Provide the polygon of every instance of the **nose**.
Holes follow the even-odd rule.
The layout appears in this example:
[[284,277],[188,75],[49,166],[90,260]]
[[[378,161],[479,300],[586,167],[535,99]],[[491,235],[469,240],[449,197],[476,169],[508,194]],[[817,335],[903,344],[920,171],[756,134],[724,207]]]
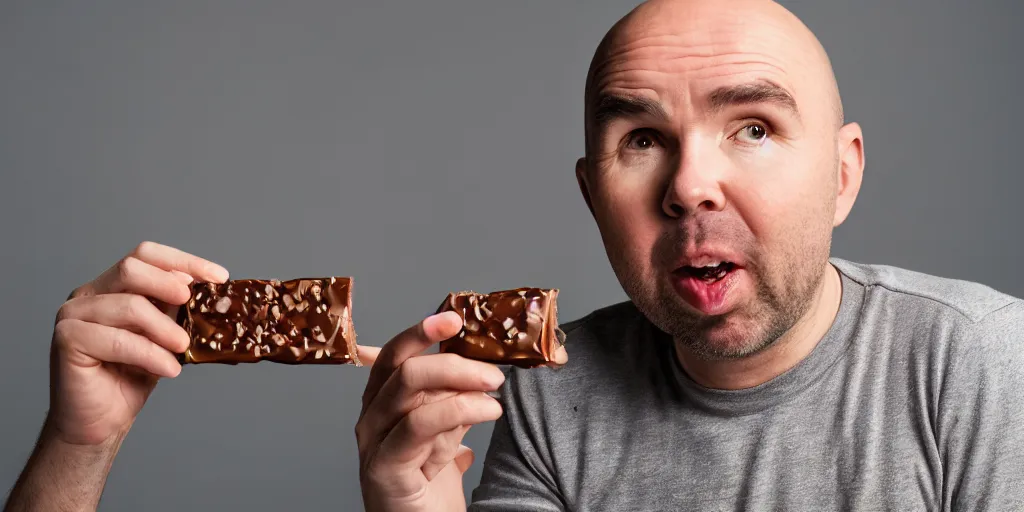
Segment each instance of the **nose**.
[[715,152],[702,152],[697,144],[688,144],[689,148],[681,153],[678,164],[669,177],[662,204],[663,212],[674,219],[703,210],[708,211],[722,211],[726,205],[726,200],[722,185],[722,165],[711,157]]

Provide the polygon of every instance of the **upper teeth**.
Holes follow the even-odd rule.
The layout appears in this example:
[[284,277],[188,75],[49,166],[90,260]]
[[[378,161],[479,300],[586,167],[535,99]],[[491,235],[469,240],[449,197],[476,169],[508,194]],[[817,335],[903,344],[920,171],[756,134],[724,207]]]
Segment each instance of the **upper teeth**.
[[704,267],[702,268],[713,268],[722,265],[722,262],[713,262],[702,266]]

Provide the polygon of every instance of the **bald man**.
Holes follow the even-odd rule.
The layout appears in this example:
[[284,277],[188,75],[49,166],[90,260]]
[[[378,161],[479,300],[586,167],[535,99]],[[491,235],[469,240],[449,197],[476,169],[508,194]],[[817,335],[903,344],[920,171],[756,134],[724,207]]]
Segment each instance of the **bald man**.
[[827,55],[811,32],[782,6],[764,0],[664,0],[641,5],[613,27],[597,49],[585,87],[586,156],[575,167],[581,192],[598,226],[612,267],[630,301],[599,310],[566,325],[569,364],[558,371],[510,369],[501,387],[501,403],[482,395],[503,380],[493,371],[470,362],[412,355],[459,330],[457,318],[433,317],[417,332],[397,337],[380,354],[387,362],[367,386],[367,407],[358,427],[365,501],[370,510],[451,510],[463,506],[460,476],[473,457],[459,442],[467,425],[498,416],[472,511],[645,510],[1024,510],[1024,336],[1024,302],[978,284],[948,280],[895,268],[860,264],[830,257],[831,231],[846,219],[856,199],[865,163],[861,127],[844,121],[840,97]]
[[[427,347],[460,331],[460,320],[453,312],[430,316],[378,349],[361,346],[361,359],[373,363],[356,429],[364,506],[371,511],[465,510],[462,477],[475,455],[460,443],[470,425],[498,419],[471,508],[478,511],[640,510],[1023,510],[1024,501],[1024,302],[983,286],[830,257],[831,232],[851,212],[864,168],[863,137],[857,124],[844,124],[841,102],[827,56],[813,35],[791,14],[767,0],[663,0],[641,5],[612,28],[594,55],[586,87],[586,155],[575,168],[582,194],[600,230],[610,262],[630,300],[563,325],[571,358],[562,369],[508,370],[449,354],[422,355]],[[59,311],[54,336],[50,411],[39,443],[9,500],[7,510],[94,510],[115,454],[158,378],[176,376],[181,369],[172,354],[187,347],[186,335],[155,304],[181,305],[191,279],[224,281],[228,271],[204,259],[146,242],[95,280],[77,289]],[[500,403],[487,393],[500,390]]]

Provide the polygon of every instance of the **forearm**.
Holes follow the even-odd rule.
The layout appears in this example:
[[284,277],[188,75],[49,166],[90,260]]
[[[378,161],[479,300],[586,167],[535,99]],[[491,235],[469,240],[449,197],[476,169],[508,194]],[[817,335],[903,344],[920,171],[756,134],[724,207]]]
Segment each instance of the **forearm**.
[[121,434],[96,446],[73,445],[61,441],[47,422],[44,427],[33,453],[8,498],[4,512],[26,512],[45,511],[49,512],[86,511],[96,511],[110,469],[126,433]]

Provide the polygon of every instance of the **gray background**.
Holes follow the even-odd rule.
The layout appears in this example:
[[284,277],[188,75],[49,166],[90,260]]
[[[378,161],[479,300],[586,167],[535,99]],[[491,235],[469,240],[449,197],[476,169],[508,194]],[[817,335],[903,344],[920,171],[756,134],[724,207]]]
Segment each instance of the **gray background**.
[[[60,2],[29,0],[0,3],[0,234],[4,280],[0,323],[6,327],[0,372],[0,488],[12,485],[34,441],[47,404],[47,352],[54,312],[70,289],[92,278],[143,239],[153,239],[211,258],[241,277],[347,274],[356,276],[356,321],[361,343],[378,344],[433,310],[450,289],[491,289],[529,284],[561,287],[563,321],[623,298],[573,178],[573,160],[582,153],[582,84],[592,50],[606,29],[636,2],[533,2],[142,1]],[[859,204],[836,236],[835,255],[982,282],[1024,297],[1022,138],[1024,62],[1020,57],[1024,2],[808,0],[785,2],[819,35],[833,58],[849,116],[866,129],[867,170]],[[128,438],[111,475],[101,510],[346,510],[359,508],[353,429],[367,369],[260,366],[189,367],[178,380],[162,382]],[[482,457],[491,429],[489,424],[472,429],[467,442]],[[479,480],[480,460],[467,476],[467,492]]]

